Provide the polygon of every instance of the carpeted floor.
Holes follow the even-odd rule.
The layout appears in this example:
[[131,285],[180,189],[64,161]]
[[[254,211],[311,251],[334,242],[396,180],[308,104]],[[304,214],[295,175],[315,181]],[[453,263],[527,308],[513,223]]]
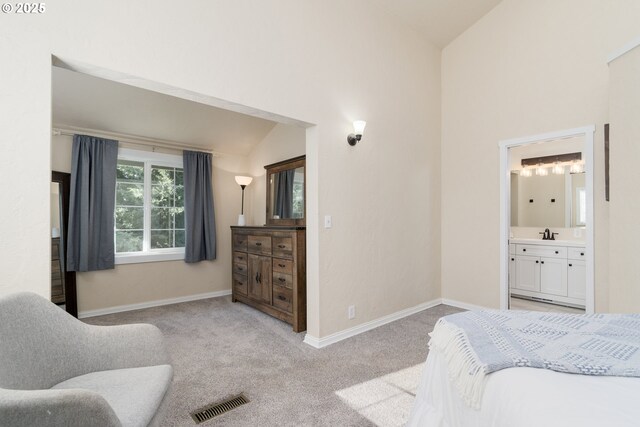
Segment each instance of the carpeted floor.
[[229,296],[84,319],[87,323],[102,325],[134,323],[150,323],[159,327],[165,335],[174,368],[174,379],[169,399],[165,426],[195,426],[189,413],[208,404],[241,392],[249,399],[249,403],[201,424],[207,426],[400,426],[406,422],[419,380],[422,365],[426,358],[428,335],[438,318],[461,310],[441,305],[319,350],[302,343],[305,333],[295,334],[288,325],[240,303],[231,303]]

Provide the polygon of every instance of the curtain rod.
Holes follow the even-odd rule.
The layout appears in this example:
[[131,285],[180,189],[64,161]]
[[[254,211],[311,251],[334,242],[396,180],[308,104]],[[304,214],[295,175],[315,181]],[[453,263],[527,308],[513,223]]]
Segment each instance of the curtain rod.
[[54,127],[51,134],[55,136],[61,135],[72,136],[76,134],[84,134],[112,139],[115,139],[121,142],[136,145],[154,148],[160,148],[176,150],[193,150],[211,153],[215,157],[221,157],[221,153],[216,152],[212,150],[201,147],[168,140],[162,140],[119,133],[93,130],[93,129],[75,127],[63,128],[58,128]]

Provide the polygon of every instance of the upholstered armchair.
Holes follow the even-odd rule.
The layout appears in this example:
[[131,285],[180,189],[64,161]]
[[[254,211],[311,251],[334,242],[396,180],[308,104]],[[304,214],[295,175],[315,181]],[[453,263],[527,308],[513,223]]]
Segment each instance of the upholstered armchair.
[[116,326],[96,326],[88,325],[74,318],[42,297],[31,293],[18,293],[0,298],[0,426],[138,426],[159,425],[161,416],[159,410],[170,385],[173,373],[160,329],[146,324]]

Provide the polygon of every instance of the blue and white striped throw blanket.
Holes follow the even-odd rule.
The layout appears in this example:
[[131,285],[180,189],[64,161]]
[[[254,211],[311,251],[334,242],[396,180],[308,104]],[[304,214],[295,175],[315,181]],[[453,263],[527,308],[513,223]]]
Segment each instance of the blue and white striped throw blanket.
[[640,314],[596,314],[586,315],[517,311],[482,310],[458,313],[440,318],[430,336],[429,347],[441,353],[446,359],[450,377],[459,390],[464,401],[473,408],[479,408],[487,374],[506,368],[517,367],[543,368],[561,372],[587,375],[640,377]]

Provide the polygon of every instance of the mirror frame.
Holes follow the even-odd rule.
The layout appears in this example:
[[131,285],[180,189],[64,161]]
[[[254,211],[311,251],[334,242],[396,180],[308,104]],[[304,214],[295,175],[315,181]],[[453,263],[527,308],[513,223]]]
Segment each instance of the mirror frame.
[[[306,155],[296,157],[264,166],[266,170],[266,225],[271,226],[306,226]],[[303,218],[285,218],[273,219],[270,212],[271,204],[270,180],[272,175],[285,170],[300,168],[298,167],[304,167],[304,188],[303,192],[304,196],[304,214]]]
[[[69,210],[70,194],[70,174],[64,172],[52,171],[52,175],[51,182],[60,184],[61,206],[61,230],[64,243],[65,259],[66,262],[66,245],[68,237]],[[65,300],[65,308],[68,313],[77,318],[78,318],[76,284],[76,273],[68,271],[65,267],[65,280],[64,284]]]

